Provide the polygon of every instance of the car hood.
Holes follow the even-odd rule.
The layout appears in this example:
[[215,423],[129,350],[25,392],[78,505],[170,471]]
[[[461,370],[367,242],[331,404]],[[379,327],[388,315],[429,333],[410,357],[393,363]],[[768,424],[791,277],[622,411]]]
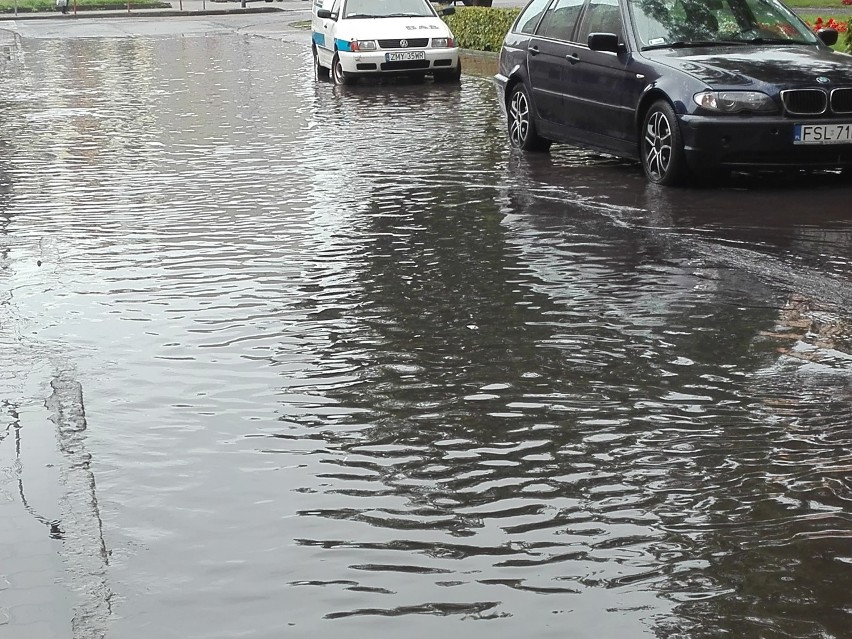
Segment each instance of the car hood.
[[796,87],[817,85],[817,78],[829,78],[820,82],[822,86],[852,85],[852,57],[813,46],[792,46],[749,46],[723,47],[683,50],[664,50],[644,52],[646,58],[682,71],[714,88],[743,87],[766,84]]
[[336,33],[336,38],[347,39],[405,39],[445,37],[453,37],[445,22],[438,18],[383,18],[381,19],[355,19],[343,20],[338,23]]

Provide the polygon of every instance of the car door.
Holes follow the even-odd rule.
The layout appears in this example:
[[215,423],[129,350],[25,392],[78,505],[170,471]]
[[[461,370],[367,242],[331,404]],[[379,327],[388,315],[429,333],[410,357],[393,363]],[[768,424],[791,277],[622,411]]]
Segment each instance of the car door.
[[[589,0],[576,33],[576,41],[569,55],[570,72],[566,88],[566,101],[565,116],[569,125],[578,129],[585,140],[595,145],[619,149],[625,146],[625,141],[634,140],[637,133],[634,119],[636,106],[644,86],[641,74],[638,76],[626,45],[624,23],[618,0]],[[591,51],[587,45],[589,33],[615,33],[623,46],[621,52]]]
[[342,0],[334,0],[330,9],[333,19],[322,19],[319,30],[321,43],[317,42],[318,53],[322,65],[331,68],[335,49],[335,33],[337,22],[342,14]]
[[540,118],[558,125],[565,125],[564,99],[567,65],[567,57],[570,47],[569,43],[577,24],[585,0],[554,0],[545,13],[537,30],[530,40],[527,51],[527,64],[533,100]]

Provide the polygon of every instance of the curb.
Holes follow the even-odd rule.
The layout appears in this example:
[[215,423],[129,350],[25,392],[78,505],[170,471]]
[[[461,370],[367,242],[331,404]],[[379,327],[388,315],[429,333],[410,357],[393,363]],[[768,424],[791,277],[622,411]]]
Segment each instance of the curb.
[[114,10],[107,11],[101,10],[85,10],[79,11],[75,14],[70,13],[64,14],[60,12],[46,12],[10,14],[4,13],[0,15],[0,21],[9,20],[19,21],[24,20],[62,20],[86,18],[125,18],[156,17],[207,16],[251,14],[284,12],[288,10],[272,6],[273,7],[220,8],[196,10],[160,9]]

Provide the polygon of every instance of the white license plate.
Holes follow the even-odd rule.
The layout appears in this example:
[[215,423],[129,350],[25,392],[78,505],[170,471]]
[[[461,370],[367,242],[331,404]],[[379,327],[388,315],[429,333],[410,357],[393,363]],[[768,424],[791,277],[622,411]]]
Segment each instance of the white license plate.
[[852,123],[837,123],[835,124],[828,124],[810,125],[798,124],[794,125],[794,130],[793,143],[804,145],[837,144],[852,143]]
[[386,61],[389,62],[404,61],[421,60],[425,60],[425,51],[406,51],[408,52],[386,53]]

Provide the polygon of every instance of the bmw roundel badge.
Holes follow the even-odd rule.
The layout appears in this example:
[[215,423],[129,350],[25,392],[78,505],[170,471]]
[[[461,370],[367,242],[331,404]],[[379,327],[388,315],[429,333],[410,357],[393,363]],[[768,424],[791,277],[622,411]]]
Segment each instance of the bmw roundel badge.
[[829,78],[824,76],[820,76],[816,78],[816,81],[821,84],[826,84],[830,82]]

